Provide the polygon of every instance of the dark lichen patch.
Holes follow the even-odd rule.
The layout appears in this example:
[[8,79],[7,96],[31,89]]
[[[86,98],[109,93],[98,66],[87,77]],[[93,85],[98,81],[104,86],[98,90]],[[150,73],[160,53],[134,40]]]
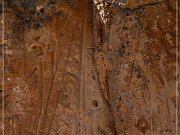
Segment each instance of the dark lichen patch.
[[145,75],[144,71],[143,70],[139,65],[135,64],[134,63],[133,70],[135,72],[136,76],[140,81],[140,83],[138,85],[138,89],[141,91],[142,97],[145,103],[146,103],[146,100],[150,85],[150,82]]
[[130,16],[132,14],[132,10],[129,8],[125,8],[121,10],[123,11],[121,12],[125,13],[126,16]]
[[61,11],[58,11],[52,15],[59,16],[65,17],[63,16],[65,16],[63,12]]
[[52,20],[52,17],[51,16],[47,16],[44,14],[44,10],[46,9],[42,9],[39,11],[34,10],[36,9],[32,10],[28,10],[26,9],[20,10],[16,9],[15,14],[16,12],[16,16],[19,20],[19,25],[18,23],[17,28],[21,28],[24,29],[25,27],[30,28],[38,29],[42,27],[45,24],[51,20]]
[[35,10],[35,9],[39,2],[39,0],[6,0],[4,1],[5,7],[9,7],[7,8],[11,7],[15,7],[17,8],[21,7],[22,9],[22,7],[29,10]]
[[121,57],[125,56],[126,52],[126,48],[125,44],[121,43],[121,45],[119,47],[118,51],[118,55]]
[[128,1],[126,0],[116,0],[117,3],[122,3],[124,4]]
[[77,0],[67,0],[70,5],[75,5],[76,1]]
[[141,78],[144,77],[144,73],[141,67],[136,64],[135,64],[133,68],[135,69],[133,69],[136,74],[137,78]]

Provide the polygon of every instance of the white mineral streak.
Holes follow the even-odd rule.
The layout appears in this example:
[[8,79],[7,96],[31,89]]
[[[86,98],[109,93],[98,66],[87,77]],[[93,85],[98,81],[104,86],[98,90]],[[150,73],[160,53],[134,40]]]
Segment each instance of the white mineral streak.
[[97,8],[99,12],[101,18],[104,24],[106,25],[107,23],[110,19],[108,15],[110,14],[107,9],[107,7],[108,3],[115,4],[121,6],[121,5],[125,6],[128,2],[125,0],[93,0],[95,5],[96,5]]
[[107,10],[106,11],[107,2],[103,0],[93,0],[95,5],[96,5],[97,8],[99,12],[101,18],[104,24],[106,25],[106,24],[109,20],[107,16],[109,14]]

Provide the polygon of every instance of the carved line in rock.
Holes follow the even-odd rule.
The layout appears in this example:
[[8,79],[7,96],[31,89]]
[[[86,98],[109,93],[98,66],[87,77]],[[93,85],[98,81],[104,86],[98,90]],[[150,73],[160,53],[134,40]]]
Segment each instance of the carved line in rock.
[[[48,129],[48,133],[47,131],[48,135],[49,135],[52,127],[53,127],[53,122],[55,117],[55,113],[59,103],[58,101],[59,101],[60,96],[61,92],[60,94],[59,92],[56,104],[56,108],[54,109],[51,121],[50,120],[50,125]],[[66,76],[69,76],[75,79],[77,83],[78,81],[78,80],[77,76],[69,72],[67,72],[63,74],[62,79],[62,84],[61,83],[60,88],[61,90],[62,87],[61,86],[62,85],[63,85],[64,79]],[[78,90],[78,86],[77,88],[78,85],[76,85],[75,90]]]
[[[83,16],[83,20],[81,25],[82,29],[81,32],[80,47],[81,51],[80,49],[81,53],[80,58],[80,81],[79,85],[78,98],[78,109],[80,112],[77,114],[79,115],[77,119],[77,131],[76,131],[77,133],[75,134],[80,135],[79,123],[80,125],[84,125],[80,122],[81,112],[82,111],[85,111],[86,100],[84,88],[84,65],[85,67],[84,62],[84,55],[85,57],[84,53],[85,43],[84,45],[85,30],[87,14],[87,8],[86,9],[84,14]],[[86,125],[84,122],[85,126],[85,135],[87,134]],[[88,0],[85,0],[85,3],[86,7],[87,7]],[[81,102],[83,103],[81,106]],[[81,94],[82,92],[82,96]]]
[[[46,125],[47,119],[47,110],[50,99],[52,93],[52,89],[54,88],[52,88],[48,95],[48,97],[45,108],[45,115],[44,120],[45,118],[43,128],[44,129]],[[66,73],[65,72],[65,68],[67,67],[68,61],[69,56],[71,51],[72,45],[72,43],[68,49],[70,49],[68,51],[67,60],[65,64],[64,68],[62,68],[63,73],[62,74]],[[60,83],[60,88],[62,84],[62,80]],[[73,34],[74,36],[74,33]],[[73,36],[72,35],[72,37],[73,37]],[[61,78],[62,78],[62,77],[61,76]],[[57,100],[57,102],[58,102],[58,101]],[[52,120],[51,119],[51,121],[52,121]],[[44,131],[45,130],[43,130],[43,131]],[[49,131],[48,130],[48,132],[49,132]]]
[[[44,101],[42,106],[40,116],[38,122],[37,128],[35,133],[37,134],[35,135],[38,135],[41,128],[41,122],[44,121],[43,123],[43,128],[45,127],[46,123],[47,108],[48,108],[49,101],[51,97],[52,92],[54,87],[54,83],[58,69],[59,64],[61,59],[62,53],[62,51],[60,51],[58,58],[58,61],[57,62],[54,73],[53,74],[53,70],[52,70],[52,80],[50,85],[50,89],[48,95],[47,101],[46,102]],[[52,69],[54,69],[54,67],[55,65],[51,65],[51,69]],[[70,23],[65,24],[68,26],[69,24]],[[64,28],[66,28],[65,26]],[[61,50],[63,49],[59,49]],[[42,119],[44,118],[44,120]],[[44,114],[44,117],[43,116]]]

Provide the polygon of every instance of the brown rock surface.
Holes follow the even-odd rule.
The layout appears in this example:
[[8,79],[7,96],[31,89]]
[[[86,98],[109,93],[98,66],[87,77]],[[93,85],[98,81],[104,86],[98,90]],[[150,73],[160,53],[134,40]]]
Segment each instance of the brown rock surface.
[[[179,105],[176,104],[176,6],[174,0],[94,0],[65,0],[21,0],[5,0],[4,24],[5,22],[4,44],[5,48],[4,87],[1,91],[4,95],[4,106],[1,101],[1,113],[4,107],[4,113],[0,116],[5,119],[0,122],[5,125],[0,128],[7,135],[175,135],[176,131],[176,111]],[[2,52],[1,54],[1,69],[2,65]]]

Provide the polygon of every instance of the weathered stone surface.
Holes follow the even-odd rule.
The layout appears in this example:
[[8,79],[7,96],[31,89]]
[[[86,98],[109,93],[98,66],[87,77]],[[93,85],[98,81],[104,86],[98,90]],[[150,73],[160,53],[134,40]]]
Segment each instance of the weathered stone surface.
[[158,4],[166,1],[164,0],[127,0],[125,4],[125,2],[121,3],[123,4],[119,3],[119,5],[123,5],[124,7],[133,9],[138,8],[144,6]]
[[[176,132],[176,112],[178,105],[176,103],[176,32],[175,0],[135,0],[65,0],[17,0],[15,1],[9,0],[5,2],[5,27],[4,31],[5,61],[4,73],[5,71],[4,88],[0,92],[5,94],[3,98],[1,95],[0,109],[2,113],[2,99],[5,101],[4,108],[4,121],[0,121],[6,125],[1,127],[1,131],[8,135],[133,135],[174,135]],[[2,67],[2,52],[0,55],[1,69]],[[2,71],[0,75],[2,79]]]
[[[138,3],[134,4],[129,0],[130,8],[137,8],[133,10],[118,9],[113,12],[111,20],[109,24],[109,28],[105,29],[104,36],[102,39],[101,49],[96,54],[96,66],[99,73],[99,77],[103,87],[105,96],[108,98],[112,109],[117,134],[125,134],[129,135],[131,134],[138,135],[142,134],[155,135],[166,134],[171,135],[175,134],[175,125],[176,119],[175,115],[176,109],[176,105],[174,99],[176,99],[176,90],[175,86],[176,70],[176,46],[175,39],[176,35],[175,15],[175,5],[169,5],[170,1],[151,5],[151,1],[143,1],[146,3]],[[142,7],[138,6],[145,5]],[[148,4],[150,5],[144,6]]]

